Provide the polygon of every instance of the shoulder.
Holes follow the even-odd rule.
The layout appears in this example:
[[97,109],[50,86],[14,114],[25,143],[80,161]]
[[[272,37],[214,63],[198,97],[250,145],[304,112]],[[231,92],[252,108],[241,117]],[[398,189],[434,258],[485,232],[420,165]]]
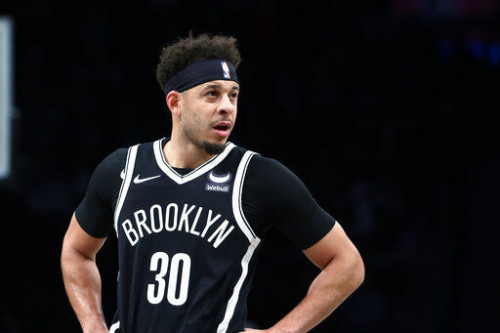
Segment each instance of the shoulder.
[[115,150],[106,156],[101,163],[112,165],[114,164],[123,162],[126,158],[128,152],[128,148],[123,148],[123,147]]
[[111,186],[114,188],[120,186],[123,176],[122,172],[125,168],[128,151],[128,148],[119,148],[109,154],[101,160],[95,168],[90,179],[88,191],[92,191],[102,192],[104,191],[108,192],[107,188]]
[[272,209],[276,209],[276,206],[288,206],[291,202],[295,201],[299,198],[310,195],[306,186],[298,176],[287,167],[276,159],[267,157],[257,154],[255,154],[251,159],[248,166],[244,182],[244,187],[248,194],[258,198],[257,200],[261,201],[267,206]]
[[287,167],[275,159],[264,157],[260,155],[254,155],[249,164],[244,186],[246,193],[244,199],[250,212],[259,219],[267,221],[290,239],[301,249],[307,248],[323,237],[334,225],[335,221],[329,214],[320,207],[302,180]]
[[96,168],[108,172],[115,172],[117,169],[120,173],[124,169],[127,162],[129,151],[132,147],[138,147],[143,151],[148,151],[153,145],[158,144],[163,145],[167,138],[161,138],[156,140],[147,142],[141,142],[134,144],[127,148],[123,147],[117,149],[112,152],[105,157]]
[[95,171],[95,173],[103,174],[107,175],[116,173],[121,171],[125,166],[128,150],[127,148],[119,148],[114,151],[106,156],[98,165]]
[[128,148],[119,148],[106,156],[96,167],[90,179],[85,197],[76,209],[75,215],[80,226],[89,234],[95,237],[106,237],[110,229],[111,225],[108,221],[112,221],[113,201],[117,196],[122,180],[120,175],[125,166],[126,159]]
[[281,188],[284,186],[291,184],[302,184],[302,182],[295,173],[276,159],[265,157],[259,154],[255,154],[250,161],[247,172],[248,178],[256,180],[260,183],[267,184],[267,186],[272,185]]

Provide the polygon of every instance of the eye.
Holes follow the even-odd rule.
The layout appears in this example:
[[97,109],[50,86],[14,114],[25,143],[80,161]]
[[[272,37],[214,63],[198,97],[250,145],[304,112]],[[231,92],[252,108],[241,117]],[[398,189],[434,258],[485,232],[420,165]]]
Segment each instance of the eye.
[[211,90],[207,91],[207,96],[211,96],[212,97],[217,96],[217,92],[214,90]]
[[230,94],[230,98],[235,99],[239,98],[238,97],[238,92],[233,92],[231,93]]

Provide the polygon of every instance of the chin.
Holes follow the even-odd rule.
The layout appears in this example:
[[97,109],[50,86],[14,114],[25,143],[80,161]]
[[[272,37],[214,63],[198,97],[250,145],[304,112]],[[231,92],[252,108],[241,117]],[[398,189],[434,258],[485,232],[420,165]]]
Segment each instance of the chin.
[[220,154],[224,149],[225,147],[225,142],[221,143],[214,143],[205,141],[203,144],[204,149],[207,154],[212,155]]

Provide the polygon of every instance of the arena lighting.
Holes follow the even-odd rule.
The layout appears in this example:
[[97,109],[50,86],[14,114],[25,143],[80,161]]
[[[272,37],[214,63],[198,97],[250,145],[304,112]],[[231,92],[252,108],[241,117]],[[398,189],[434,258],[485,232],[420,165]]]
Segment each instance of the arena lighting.
[[12,77],[13,59],[12,55],[13,51],[12,36],[12,20],[8,17],[0,16],[0,180],[8,178],[11,168],[11,120],[12,100],[13,92]]

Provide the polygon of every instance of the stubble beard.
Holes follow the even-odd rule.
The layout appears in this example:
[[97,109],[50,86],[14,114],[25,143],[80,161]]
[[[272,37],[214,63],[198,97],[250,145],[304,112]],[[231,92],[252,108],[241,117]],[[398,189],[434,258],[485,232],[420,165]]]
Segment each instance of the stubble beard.
[[219,154],[223,151],[225,147],[225,143],[221,144],[217,143],[213,143],[208,141],[203,141],[201,142],[194,137],[196,136],[192,135],[192,134],[190,130],[185,128],[184,131],[185,136],[194,144],[204,150],[207,154],[211,155],[215,155]]
[[[226,142],[222,143],[216,143],[210,142],[206,140],[198,140],[194,134],[195,131],[197,131],[197,126],[191,125],[188,121],[187,125],[185,122],[184,126],[181,122],[181,127],[183,131],[185,136],[194,144],[200,148],[202,148],[207,154],[212,155],[216,155],[221,153],[225,150]],[[198,119],[193,123],[200,125],[201,121]]]
[[203,143],[203,147],[206,153],[210,155],[216,155],[222,153],[225,147],[225,144],[220,144],[212,143],[205,141]]

